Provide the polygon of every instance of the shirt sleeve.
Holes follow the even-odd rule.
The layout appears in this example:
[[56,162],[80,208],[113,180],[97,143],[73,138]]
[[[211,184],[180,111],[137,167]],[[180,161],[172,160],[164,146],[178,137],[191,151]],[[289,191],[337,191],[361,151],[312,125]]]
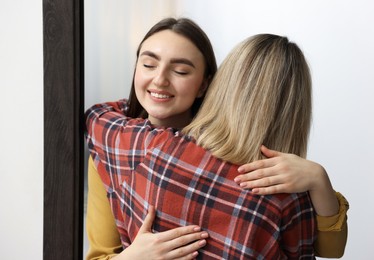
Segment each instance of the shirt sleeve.
[[346,244],[347,238],[348,229],[347,224],[347,212],[349,208],[349,204],[345,198],[340,192],[336,192],[340,207],[338,214],[333,216],[325,217],[317,215],[317,220],[318,232],[317,239],[314,244],[315,251],[317,256],[328,258],[339,258],[343,256]]
[[[88,147],[91,156],[95,163],[99,161],[106,170],[109,167],[116,173],[116,167],[110,167],[112,160],[116,160],[116,156],[115,149],[124,147],[118,147],[118,135],[123,132],[124,126],[128,123],[128,119],[123,112],[127,104],[125,100],[121,101],[97,104],[88,109],[85,114],[86,124],[86,130],[85,134]],[[109,174],[101,174],[100,168],[99,170],[101,180],[107,187],[111,187],[111,185],[116,185],[119,183],[111,183],[111,179]],[[122,144],[129,146],[131,142],[122,142]]]
[[295,193],[285,197],[282,213],[282,224],[280,228],[281,232],[280,243],[284,254],[286,255],[287,259],[310,259],[314,253],[314,244],[316,237],[316,226],[315,213],[310,199],[308,194],[304,192],[305,193]]
[[113,215],[111,211],[110,205],[106,195],[106,191],[91,157],[90,156],[88,164],[88,195],[87,208],[86,225],[89,247],[86,257],[87,260],[103,260],[109,259],[120,253],[123,249],[121,243],[119,234],[116,227]]

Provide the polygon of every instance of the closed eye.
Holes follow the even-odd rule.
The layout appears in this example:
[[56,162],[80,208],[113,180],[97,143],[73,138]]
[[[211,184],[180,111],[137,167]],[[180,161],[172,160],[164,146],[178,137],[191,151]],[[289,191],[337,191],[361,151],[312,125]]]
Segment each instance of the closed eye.
[[173,71],[176,73],[180,75],[187,75],[188,73],[189,72],[181,71]]
[[156,67],[157,66],[147,64],[143,64],[144,67],[146,68],[150,68],[151,69]]

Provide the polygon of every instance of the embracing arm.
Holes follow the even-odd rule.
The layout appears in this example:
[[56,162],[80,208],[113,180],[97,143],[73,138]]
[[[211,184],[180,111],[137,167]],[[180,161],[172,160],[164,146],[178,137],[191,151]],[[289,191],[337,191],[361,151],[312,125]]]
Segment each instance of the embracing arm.
[[156,214],[154,206],[150,206],[148,213],[133,243],[120,254],[113,258],[116,260],[137,259],[141,260],[144,259],[189,259],[195,259],[198,254],[197,250],[206,245],[206,239],[208,236],[208,232],[202,232],[200,227],[196,226],[189,226],[176,228],[171,230],[155,234],[152,233],[152,225]]
[[312,256],[315,255],[314,244],[316,237],[315,220],[314,215],[315,215],[310,198],[307,193],[304,192],[290,195],[284,194],[278,195],[284,197],[280,214],[281,218],[280,235],[278,241],[280,248],[287,257],[287,259],[312,259]]
[[122,247],[119,234],[117,230],[111,210],[109,202],[107,198],[105,189],[98,174],[92,159],[90,155],[88,166],[88,194],[87,207],[86,226],[89,245],[89,249],[86,256],[86,259],[103,259],[109,259],[122,251]]
[[[328,175],[322,166],[314,162],[302,158],[292,154],[281,153],[267,148],[263,146],[260,151],[268,158],[241,166],[239,170],[240,175],[234,180],[243,188],[250,188],[253,192],[258,194],[295,193],[309,191],[312,202],[317,215],[318,239],[314,245],[317,255],[323,257],[340,257],[343,255],[347,239],[347,211],[349,207],[347,202],[344,197],[334,191],[330,181]],[[326,244],[324,241],[330,241]]]
[[193,225],[176,228],[168,231],[152,234],[152,224],[155,217],[155,209],[151,207],[134,241],[130,246],[123,250],[119,234],[117,230],[111,210],[109,202],[106,196],[106,192],[93,161],[90,156],[88,169],[89,185],[87,213],[87,232],[89,243],[89,249],[85,259],[99,260],[116,259],[155,259],[159,258],[166,259],[193,259],[198,255],[197,250],[204,246],[209,233],[201,231],[200,227]]
[[336,195],[338,199],[340,207],[338,214],[329,217],[317,216],[317,220],[318,230],[317,239],[314,244],[315,251],[317,256],[329,258],[339,258],[343,256],[346,243],[347,239],[347,212],[349,205],[347,201],[344,196],[337,192]]

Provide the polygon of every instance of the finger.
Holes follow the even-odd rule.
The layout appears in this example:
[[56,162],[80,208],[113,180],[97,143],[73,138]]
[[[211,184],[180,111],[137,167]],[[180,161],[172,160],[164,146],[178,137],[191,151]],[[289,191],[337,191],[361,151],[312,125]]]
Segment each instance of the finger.
[[279,175],[279,172],[280,171],[276,170],[277,166],[276,163],[274,166],[273,163],[270,163],[266,165],[269,167],[265,168],[257,169],[251,172],[240,175],[239,175],[236,177],[235,177],[234,181],[239,184],[243,182],[253,181],[265,178]]
[[199,240],[208,238],[209,236],[207,232],[205,231],[200,231],[202,232],[193,233],[180,236],[172,240],[168,243],[168,246],[171,248],[178,248],[186,245],[191,243],[191,242]]
[[266,195],[282,193],[289,193],[289,190],[287,185],[285,184],[277,184],[279,185],[275,185],[267,187],[254,188],[253,187],[252,192],[259,195]]
[[272,176],[270,177],[266,177],[259,179],[251,181],[246,181],[239,183],[240,187],[245,188],[253,189],[256,188],[263,188],[281,184],[283,184],[282,177],[276,176]]
[[264,179],[262,178],[268,177],[268,174],[266,170],[264,169],[259,169],[261,170],[256,170],[250,173],[248,173],[238,176],[240,178],[240,182],[249,181],[254,181],[260,179]]
[[238,172],[241,173],[245,173],[247,174],[259,169],[264,169],[270,167],[271,167],[276,163],[274,159],[262,159],[264,160],[259,160],[246,164],[242,165],[238,168]]
[[197,250],[198,250],[206,245],[206,243],[207,243],[205,239],[201,239],[194,242],[177,248],[173,250],[168,253],[167,258],[176,259],[193,259],[197,257]]
[[274,150],[272,150],[263,145],[261,147],[261,151],[266,158],[267,156],[267,159],[259,160],[246,164],[243,165],[238,168],[238,172],[243,173],[245,172],[248,173],[257,169],[269,167],[273,166],[275,162],[271,159],[273,158],[282,155],[282,153]]
[[268,148],[264,145],[262,145],[261,148],[260,148],[263,155],[268,158],[272,158],[274,157],[282,155],[280,154],[282,153],[274,150],[272,150]]
[[198,226],[194,225],[190,225],[188,226],[175,228],[170,230],[158,233],[160,241],[171,241],[180,237],[187,236],[185,235],[192,234],[200,234],[201,228]]
[[148,209],[148,212],[141,227],[139,231],[139,233],[144,233],[151,232],[152,230],[153,220],[154,222],[155,216],[155,207],[150,205]]
[[192,253],[185,256],[174,258],[172,259],[175,260],[173,259],[180,260],[187,260],[196,259],[196,258],[198,255],[199,254],[198,251],[196,251]]

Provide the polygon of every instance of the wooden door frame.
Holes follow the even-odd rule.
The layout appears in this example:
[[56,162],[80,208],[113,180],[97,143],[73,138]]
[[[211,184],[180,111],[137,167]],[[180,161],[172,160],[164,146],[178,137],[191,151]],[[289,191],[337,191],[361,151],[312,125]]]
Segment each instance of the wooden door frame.
[[44,190],[43,235],[43,259],[51,259],[55,260],[62,259],[83,259],[83,185],[84,181],[83,172],[84,141],[83,134],[84,84],[84,11],[83,0],[43,0],[43,37],[44,69]]

